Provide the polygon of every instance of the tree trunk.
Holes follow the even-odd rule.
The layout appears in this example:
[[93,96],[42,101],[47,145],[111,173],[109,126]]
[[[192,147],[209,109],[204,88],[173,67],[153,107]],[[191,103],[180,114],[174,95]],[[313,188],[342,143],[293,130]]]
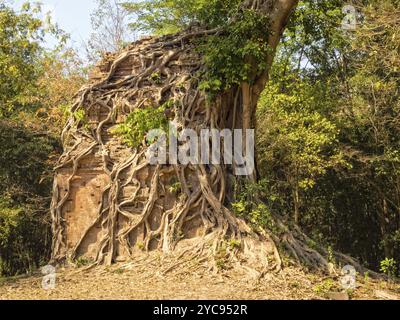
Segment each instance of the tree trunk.
[[296,184],[293,190],[294,211],[294,221],[296,225],[299,225],[300,215],[300,206],[299,193],[299,189],[297,184]]
[[380,226],[381,231],[383,240],[383,247],[386,259],[387,258],[392,258],[393,256],[393,249],[391,244],[389,241],[390,229],[389,231],[388,225],[390,221],[390,218],[388,204],[387,200],[384,197],[382,200],[382,211],[378,214],[379,218]]
[[[217,30],[188,30],[176,35],[143,39],[133,44],[123,53],[117,56],[111,55],[102,62],[92,75],[90,84],[81,90],[77,101],[72,108],[72,114],[79,110],[85,110],[85,121],[72,116],[62,134],[65,151],[56,169],[52,206],[53,238],[52,260],[59,261],[68,258],[74,259],[82,255],[91,257],[97,263],[110,264],[118,260],[133,258],[142,251],[160,250],[167,254],[182,248],[184,255],[195,256],[205,255],[214,261],[223,248],[230,255],[238,255],[240,251],[245,260],[253,266],[259,263],[263,266],[269,265],[270,256],[275,257],[274,267],[279,269],[282,264],[273,240],[277,237],[264,231],[255,234],[244,221],[234,216],[229,207],[228,199],[232,199],[234,181],[233,168],[227,165],[150,165],[145,156],[147,147],[132,149],[123,144],[112,132],[113,128],[124,120],[129,113],[139,108],[159,106],[172,99],[175,103],[172,115],[179,130],[190,128],[198,131],[205,128],[221,130],[227,128],[254,129],[256,103],[266,84],[276,48],[291,11],[297,5],[297,0],[252,0],[243,3],[271,17],[269,44],[272,50],[268,58],[268,66],[253,85],[243,84],[221,94],[210,103],[198,88],[197,71],[203,67],[195,47],[194,39],[212,34]],[[282,242],[298,258],[307,258],[309,263],[327,266],[326,260],[314,250],[305,247],[282,225],[285,230]],[[159,75],[158,81],[152,81],[151,76],[155,73]],[[179,191],[172,189],[179,182]]]

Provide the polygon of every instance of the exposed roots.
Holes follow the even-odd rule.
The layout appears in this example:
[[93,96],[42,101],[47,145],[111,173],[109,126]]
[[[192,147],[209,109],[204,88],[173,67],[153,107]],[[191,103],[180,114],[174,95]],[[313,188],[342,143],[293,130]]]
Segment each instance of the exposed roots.
[[[248,115],[255,106],[255,101],[251,102],[251,88],[247,85],[235,87],[211,102],[198,89],[199,81],[196,77],[203,68],[201,59],[195,49],[195,39],[208,34],[216,34],[218,30],[193,30],[180,35],[144,39],[131,45],[126,51],[118,56],[111,56],[99,66],[100,76],[92,76],[92,83],[81,90],[72,109],[72,114],[62,135],[65,151],[58,164],[52,203],[53,231],[53,261],[75,259],[81,255],[89,255],[87,242],[95,248],[90,254],[96,264],[110,264],[122,257],[136,259],[140,250],[145,252],[159,250],[166,254],[178,254],[177,264],[191,268],[197,265],[194,261],[207,261],[213,271],[241,266],[258,277],[268,270],[280,270],[283,264],[279,249],[283,247],[297,260],[320,269],[331,270],[330,265],[322,253],[308,247],[305,237],[297,230],[291,231],[278,220],[280,235],[264,230],[255,233],[229,210],[228,196],[232,193],[233,168],[229,166],[204,165],[149,165],[145,155],[147,148],[145,144],[137,150],[125,146],[110,130],[123,121],[128,114],[137,109],[157,107],[168,101],[174,101],[174,107],[166,116],[177,125],[178,131],[189,128],[199,131],[204,128],[214,129],[237,128],[247,129],[251,124]],[[72,183],[76,177],[86,175],[81,161],[89,159],[93,160],[96,171],[107,176],[107,183],[99,191],[101,195],[95,219],[82,230],[78,242],[68,243],[68,224],[65,217],[67,201],[75,201]],[[86,119],[78,119],[73,114],[79,110],[84,110]],[[179,190],[170,190],[174,183],[179,183]],[[177,266],[171,265],[163,271],[168,272]],[[87,212],[74,213],[83,215]]]

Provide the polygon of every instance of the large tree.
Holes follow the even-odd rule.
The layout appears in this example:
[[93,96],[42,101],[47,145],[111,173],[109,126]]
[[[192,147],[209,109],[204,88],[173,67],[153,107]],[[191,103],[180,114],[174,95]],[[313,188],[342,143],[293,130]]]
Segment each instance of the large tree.
[[[148,147],[145,141],[146,131],[173,119],[178,131],[189,128],[199,131],[203,129],[254,129],[256,107],[261,93],[265,87],[278,43],[291,13],[297,5],[297,0],[199,1],[189,1],[184,9],[200,8],[192,20],[181,14],[175,22],[179,33],[145,38],[131,45],[121,54],[107,57],[92,75],[92,81],[79,92],[79,97],[72,109],[72,115],[62,135],[65,151],[57,168],[52,206],[54,241],[53,246],[53,259],[58,260],[88,254],[90,248],[94,249],[92,256],[97,263],[111,263],[122,256],[134,257],[138,248],[146,251],[159,249],[167,253],[186,248],[184,257],[189,260],[204,255],[221,266],[220,257],[241,257],[253,266],[280,268],[282,262],[275,242],[286,247],[293,255],[310,265],[329,268],[328,262],[321,253],[306,246],[308,239],[296,228],[291,231],[277,218],[270,229],[254,231],[248,227],[247,218],[242,219],[233,214],[230,206],[235,194],[247,180],[256,180],[255,174],[243,179],[234,175],[234,165],[150,165],[145,157]],[[73,231],[71,213],[79,197],[73,182],[86,174],[95,176],[105,184],[96,200],[96,213],[83,232]],[[154,1],[161,11],[153,11],[157,19],[168,10],[164,5],[172,2]],[[176,1],[175,13],[184,12],[181,1]],[[97,168],[89,173],[83,169],[89,163]],[[71,240],[71,231],[80,234],[75,242]],[[148,3],[143,3],[138,12],[142,14]],[[117,139],[122,135],[124,143]]]
[[[0,0],[0,276],[29,272],[49,260],[51,241],[49,210],[52,181],[52,169],[61,151],[61,147],[56,136],[60,131],[55,122],[61,123],[59,117],[63,104],[70,104],[73,99],[67,89],[80,87],[83,76],[75,70],[76,63],[72,63],[74,55],[71,49],[60,53],[67,36],[48,20],[44,21],[40,18],[41,14],[40,5],[25,4],[18,10],[9,5],[7,1]],[[45,48],[45,36],[54,36],[57,41],[58,48],[51,51]]]

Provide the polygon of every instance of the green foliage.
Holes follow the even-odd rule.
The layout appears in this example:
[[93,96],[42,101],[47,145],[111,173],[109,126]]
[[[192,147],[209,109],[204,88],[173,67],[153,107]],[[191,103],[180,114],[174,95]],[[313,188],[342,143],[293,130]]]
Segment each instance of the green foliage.
[[223,30],[221,34],[209,36],[199,48],[204,57],[206,71],[202,78],[199,88],[212,95],[224,90],[228,89],[243,82],[252,83],[258,75],[267,68],[267,56],[269,52],[268,42],[269,32],[268,34],[269,22],[267,17],[252,10],[241,10],[235,14],[234,18],[223,26]]
[[231,250],[240,249],[241,247],[241,242],[238,240],[234,239],[230,239],[228,242],[228,245]]
[[[276,226],[271,212],[266,203],[268,203],[265,198],[266,182],[265,180],[257,183],[250,182],[246,182],[242,185],[237,185],[235,195],[235,200],[232,204],[232,208],[236,215],[248,221],[255,229],[262,228],[277,232]],[[261,200],[265,200],[265,202],[259,201]]]
[[344,5],[342,0],[302,0],[289,22],[284,34],[281,47],[278,53],[278,60],[282,59],[291,63],[296,70],[301,70],[304,74],[328,81],[327,76],[335,76],[341,78],[345,77],[346,68],[341,59],[343,55],[347,55],[347,51],[350,46],[349,41],[351,35],[343,32],[340,26],[344,17],[342,10]]
[[94,260],[90,258],[88,258],[81,256],[74,260],[74,263],[77,268],[82,268],[80,267],[88,266],[94,263]]
[[181,193],[182,187],[180,182],[179,181],[174,183],[168,188],[168,189],[170,193],[177,194]]
[[32,132],[23,126],[10,121],[0,120],[0,192],[6,192],[7,188],[12,188],[15,186],[23,189],[28,198],[30,193],[36,194],[47,195],[48,186],[51,185],[52,168],[49,160],[52,157],[56,158],[60,147],[58,141],[54,138]]
[[39,44],[37,40],[43,37],[42,21],[32,17],[28,11],[20,14],[0,3],[0,102],[0,116],[12,111],[16,105],[23,105],[26,103],[25,99],[34,88],[33,83],[38,76],[38,72],[35,63],[39,57],[41,52]]
[[89,127],[88,126],[88,119],[87,119],[85,110],[81,108],[73,112],[72,115],[77,123],[85,128]]
[[400,41],[398,34],[400,26],[398,19],[400,9],[398,1],[386,0],[382,1],[371,1],[363,10],[364,21],[356,30],[349,52],[350,59],[347,67],[353,71],[347,75],[347,100],[343,105],[339,118],[342,128],[341,140],[348,146],[346,154],[351,160],[353,169],[350,175],[356,177],[348,182],[357,186],[358,190],[369,190],[366,194],[366,199],[361,200],[369,204],[364,208],[366,218],[373,217],[377,222],[377,231],[380,254],[377,258],[377,265],[383,257],[392,257],[399,261],[400,243],[396,236],[400,228],[398,216],[400,205],[399,191],[400,171],[399,153],[400,147],[400,128],[398,124],[400,120],[400,83],[399,79],[400,63],[398,52]]
[[229,242],[225,241],[223,241],[219,247],[215,255],[215,259],[216,267],[220,270],[228,270],[230,267],[230,260],[229,262],[227,258],[228,254],[228,248],[230,248],[230,246]]
[[330,168],[344,166],[343,157],[339,149],[338,139],[339,131],[336,124],[325,115],[333,103],[328,99],[324,98],[326,87],[322,83],[304,79],[294,75],[283,76],[287,66],[283,66],[278,63],[274,69],[274,81],[268,85],[259,102],[258,117],[258,142],[259,168],[262,176],[270,181],[271,195],[275,195],[275,204],[277,210],[289,213],[294,207],[295,215],[301,215],[303,193],[314,188],[319,178],[325,175]]
[[[40,5],[23,4],[19,11],[14,10],[4,1],[0,0],[0,276],[22,274],[33,270],[48,261],[51,243],[49,206],[50,206],[53,173],[52,170],[61,148],[58,140],[51,135],[58,130],[57,121],[50,121],[62,105],[69,103],[73,94],[65,92],[74,88],[70,79],[81,81],[81,77],[70,76],[77,74],[65,67],[68,63],[60,63],[60,57],[66,58],[72,51],[60,53],[65,48],[66,35],[47,17],[42,20]],[[43,48],[46,35],[52,35],[57,41],[57,47],[53,51]]]
[[20,110],[29,106],[31,102],[31,96],[36,94],[37,86],[37,80],[41,73],[40,60],[43,56],[44,51],[42,45],[42,41],[47,34],[51,34],[57,37],[62,41],[65,41],[65,36],[56,26],[48,22],[47,25],[40,19],[36,17],[40,10],[40,6],[32,6],[28,4],[24,5],[20,12],[16,12],[2,1],[0,3],[0,117],[8,116],[16,110]]
[[[288,179],[295,178],[300,188],[305,189],[313,187],[316,177],[325,173],[327,169],[339,163],[341,157],[338,150],[334,149],[337,144],[338,130],[334,123],[324,116],[321,103],[317,98],[319,94],[319,84],[296,81],[291,84],[285,84],[284,92],[279,91],[282,83],[270,84],[260,101],[259,116],[261,120],[259,137],[262,147],[260,151],[262,158],[271,163],[274,157],[279,157],[278,161],[285,166],[284,170],[288,170]],[[282,77],[280,81],[284,82]]]
[[370,280],[370,272],[368,271],[367,270],[364,274],[364,281],[368,283]]
[[136,244],[138,249],[142,251],[146,250],[145,249],[145,246],[143,242],[137,242],[137,244]]
[[[21,210],[20,208],[11,207],[11,202],[9,199],[1,198],[0,207],[1,216],[0,233],[0,245],[3,247],[7,245],[10,237],[12,237],[13,229],[18,226],[18,220],[20,216]],[[3,270],[3,268],[0,269]]]
[[184,29],[194,24],[198,24],[208,28],[214,28],[226,23],[236,10],[242,1],[240,0],[147,0],[142,1],[128,1],[124,3],[124,7],[136,17],[135,22],[131,24],[132,29],[154,33],[159,35],[166,34],[175,33]]
[[392,258],[386,258],[380,262],[380,271],[384,273],[389,277],[392,278],[396,276],[397,272],[397,265],[396,261]]
[[31,271],[47,261],[51,242],[49,215],[48,211],[50,199],[49,195],[52,184],[52,166],[51,155],[56,156],[60,148],[57,140],[43,135],[38,135],[21,125],[8,121],[0,120],[0,275],[11,275]]
[[313,289],[316,294],[323,295],[333,291],[335,288],[336,290],[337,285],[332,279],[328,279],[316,285]]
[[338,27],[342,20],[342,1],[305,1],[301,2],[284,36],[284,40],[279,48],[268,87],[261,99],[258,112],[258,154],[260,175],[269,182],[265,191],[270,211],[290,218],[296,201],[301,218],[300,225],[313,238],[324,245],[340,251],[349,253],[376,270],[380,269],[380,261],[385,257],[393,257],[397,262],[400,250],[399,199],[399,152],[400,148],[399,115],[399,44],[398,29],[399,2],[394,0],[376,1],[364,1],[359,10],[357,29],[353,32],[344,32]]
[[334,251],[332,247],[333,246],[328,246],[327,251],[328,255],[327,259],[328,257],[328,262],[335,264],[335,260]]
[[226,270],[227,268],[227,263],[226,259],[222,258],[217,258],[216,261],[216,265],[217,269],[223,271],[221,270]]
[[[128,115],[124,123],[117,126],[113,131],[113,133],[121,137],[126,144],[133,148],[138,148],[143,142],[148,132],[155,129],[160,129],[168,133],[168,120],[165,114],[166,109],[169,109],[174,103],[168,100],[166,103],[156,108],[148,106],[148,107],[137,109]],[[149,136],[146,142],[150,144],[154,142]]]
[[43,251],[42,246],[48,248],[50,239],[49,232],[49,226],[44,224],[42,217],[37,216],[28,207],[15,204],[11,199],[0,196],[0,275],[15,275],[24,272],[31,272],[39,266],[45,264],[49,251]]
[[75,98],[75,94],[82,86],[86,80],[87,70],[82,60],[74,49],[65,47],[45,52],[43,59],[40,60],[40,75],[37,82],[37,90],[31,98],[31,107],[23,113],[18,113],[18,117],[22,122],[39,123],[40,130],[47,131],[59,135],[67,120],[71,116],[70,111],[70,107]]
[[156,82],[154,83],[159,84],[161,81],[161,77],[159,73],[157,72],[155,72],[151,74],[150,77],[151,81]]
[[154,32],[158,34],[173,33],[195,24],[208,29],[218,28],[222,30],[218,34],[207,37],[199,44],[198,49],[204,58],[206,69],[200,76],[199,89],[208,93],[212,97],[216,94],[233,86],[245,82],[251,83],[267,66],[267,56],[270,51],[268,46],[269,28],[268,18],[254,10],[240,8],[241,0],[176,0],[172,1],[166,0],[158,0],[156,1],[141,1],[137,3],[128,3],[124,6],[138,17],[137,22],[132,26],[135,28]]

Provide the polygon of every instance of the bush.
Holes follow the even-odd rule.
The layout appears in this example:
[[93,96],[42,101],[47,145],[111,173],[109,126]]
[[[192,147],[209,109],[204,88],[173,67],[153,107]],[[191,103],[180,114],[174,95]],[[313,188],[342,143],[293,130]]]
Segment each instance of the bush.
[[392,258],[386,258],[380,262],[380,271],[384,273],[389,277],[392,278],[396,276],[397,272],[397,265],[396,261]]
[[242,185],[236,187],[236,191],[235,202],[232,203],[232,209],[237,216],[243,218],[251,224],[256,229],[260,228],[263,229],[268,229],[277,233],[277,228],[274,221],[273,215],[269,207],[270,199],[265,198],[267,189],[265,180],[262,180],[258,183],[246,182]]
[[45,264],[48,260],[51,241],[50,234],[50,225],[45,217],[41,214],[36,213],[25,205],[17,206],[8,199],[4,197],[0,199],[0,275],[15,275],[32,271],[41,265]]
[[29,130],[25,127],[10,120],[0,120],[0,275],[10,276],[28,272],[47,262],[49,256],[51,243],[50,228],[50,216],[49,211],[52,182],[52,168],[60,150],[58,141],[50,136]]

